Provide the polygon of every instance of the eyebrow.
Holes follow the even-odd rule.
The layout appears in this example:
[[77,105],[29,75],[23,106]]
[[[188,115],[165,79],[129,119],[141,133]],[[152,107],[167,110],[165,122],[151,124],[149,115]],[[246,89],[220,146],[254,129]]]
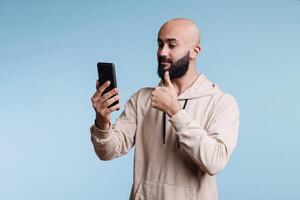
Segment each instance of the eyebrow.
[[[178,42],[178,40],[174,38],[170,38],[165,40],[167,41],[165,42]],[[159,42],[162,42],[163,40],[159,38],[158,39],[157,41]]]

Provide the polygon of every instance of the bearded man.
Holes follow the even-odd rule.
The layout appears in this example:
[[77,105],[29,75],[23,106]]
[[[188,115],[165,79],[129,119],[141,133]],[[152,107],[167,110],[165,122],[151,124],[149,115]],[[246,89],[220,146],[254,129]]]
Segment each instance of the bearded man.
[[122,113],[115,123],[111,123],[110,114],[120,108],[120,104],[109,106],[120,99],[117,88],[103,94],[104,90],[110,85],[109,81],[102,85],[96,84],[97,91],[91,99],[96,115],[95,123],[90,129],[92,142],[96,153],[101,160],[110,160],[125,154],[135,146],[134,163],[134,176],[130,199],[161,200],[218,200],[218,194],[216,180],[216,174],[226,166],[237,144],[239,125],[239,110],[235,98],[227,93],[222,92],[218,86],[207,79],[202,73],[198,73],[196,67],[196,59],[201,51],[200,42],[200,32],[197,26],[193,21],[183,18],[177,18],[168,21],[159,29],[157,54],[158,66],[157,71],[161,81],[156,88],[143,88],[138,91],[128,100]]

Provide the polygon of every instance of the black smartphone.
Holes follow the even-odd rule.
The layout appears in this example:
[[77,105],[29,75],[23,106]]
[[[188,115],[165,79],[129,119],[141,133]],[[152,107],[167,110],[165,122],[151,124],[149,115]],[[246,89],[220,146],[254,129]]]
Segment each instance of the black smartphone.
[[[99,62],[97,64],[98,74],[99,82],[100,86],[104,84],[106,81],[110,81],[110,84],[108,88],[104,91],[102,95],[117,87],[116,75],[115,71],[115,67],[113,63]],[[109,107],[111,107],[119,103],[118,99],[117,101],[110,105]]]

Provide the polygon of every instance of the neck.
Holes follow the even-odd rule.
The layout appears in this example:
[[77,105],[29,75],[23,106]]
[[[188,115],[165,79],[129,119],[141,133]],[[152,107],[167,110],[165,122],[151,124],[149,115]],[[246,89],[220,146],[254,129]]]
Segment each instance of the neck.
[[196,66],[195,65],[191,65],[190,64],[189,69],[184,76],[180,77],[181,78],[171,80],[172,83],[176,90],[177,94],[178,95],[179,95],[188,88],[195,82],[199,75],[196,70]]

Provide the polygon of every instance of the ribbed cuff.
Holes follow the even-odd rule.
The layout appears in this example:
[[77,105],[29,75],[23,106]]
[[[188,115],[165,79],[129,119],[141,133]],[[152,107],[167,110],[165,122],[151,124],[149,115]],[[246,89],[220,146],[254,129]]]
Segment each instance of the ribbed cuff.
[[185,110],[182,110],[178,112],[170,118],[169,119],[170,122],[173,126],[177,132],[179,131],[188,125],[192,120],[192,119],[187,113]]
[[105,139],[109,138],[111,134],[110,135],[111,130],[111,126],[110,124],[109,129],[105,130],[99,129],[94,123],[90,129],[92,135],[93,135],[100,139]]

